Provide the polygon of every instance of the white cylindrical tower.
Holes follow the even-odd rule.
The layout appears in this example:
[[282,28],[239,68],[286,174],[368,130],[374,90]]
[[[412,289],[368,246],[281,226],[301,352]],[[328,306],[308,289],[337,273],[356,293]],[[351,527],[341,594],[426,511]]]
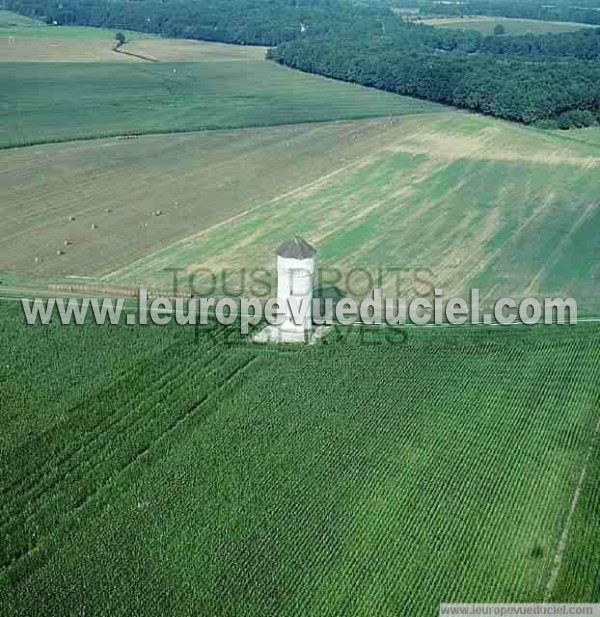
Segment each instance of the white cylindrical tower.
[[[283,320],[278,328],[280,340],[294,342],[305,341],[310,338],[312,330],[313,277],[316,251],[310,244],[301,238],[297,237],[283,243],[277,248],[278,290],[277,297],[280,302],[283,313]],[[296,315],[293,314],[292,306],[296,306]]]

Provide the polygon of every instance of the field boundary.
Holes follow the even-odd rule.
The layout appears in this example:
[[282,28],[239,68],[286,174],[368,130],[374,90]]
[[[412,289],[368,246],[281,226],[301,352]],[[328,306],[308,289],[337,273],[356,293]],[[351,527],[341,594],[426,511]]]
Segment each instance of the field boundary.
[[553,561],[554,566],[549,579],[546,590],[545,602],[550,602],[553,591],[559,576],[564,554],[567,548],[571,526],[575,511],[577,507],[589,465],[590,460],[600,432],[600,419],[599,417],[592,437],[592,441],[589,446],[582,470],[580,474],[567,519],[565,523]]
[[[88,141],[97,141],[111,139],[129,139],[144,136],[210,132],[234,130],[251,130],[275,127],[313,125],[339,123],[367,120],[378,120],[389,118],[391,114],[375,115],[359,115],[350,117],[309,120],[302,122],[277,122],[261,124],[245,125],[209,126],[194,128],[178,128],[122,132],[124,131],[111,131],[104,134],[64,138],[54,138],[35,140],[26,143],[0,144],[0,151],[7,150],[14,150],[31,147],[55,144],[64,144]],[[437,112],[426,111],[392,115],[392,117],[401,119],[414,117],[429,116],[437,117],[444,114],[469,113],[462,110],[452,110]]]

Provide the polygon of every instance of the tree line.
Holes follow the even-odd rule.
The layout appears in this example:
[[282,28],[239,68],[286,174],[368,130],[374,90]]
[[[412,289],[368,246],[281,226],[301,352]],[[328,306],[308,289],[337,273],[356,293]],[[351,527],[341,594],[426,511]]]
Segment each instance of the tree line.
[[300,36],[318,36],[342,29],[354,29],[360,34],[365,28],[369,29],[378,16],[391,14],[386,9],[364,6],[356,6],[342,0],[97,0],[3,0],[5,8],[52,23],[63,25],[80,25],[155,33],[174,38],[185,38],[241,44],[264,45],[269,46],[292,40]]
[[372,43],[328,40],[297,41],[283,44],[269,51],[269,57],[278,62],[297,69],[393,92],[443,103],[523,123],[562,128],[581,127],[596,124],[600,119],[600,68],[597,63],[581,61],[533,61],[515,56],[503,57],[479,54],[472,55],[460,52],[446,53],[423,47],[404,48],[384,40]]
[[516,121],[565,128],[595,124],[600,118],[600,29],[591,28],[569,33],[515,36],[486,36],[472,30],[455,30],[405,22],[384,6],[358,5],[340,0],[160,0],[5,0],[7,8],[52,22],[151,32],[170,37],[178,37],[243,44],[271,45],[268,57],[277,62],[301,70],[394,92],[444,103]]

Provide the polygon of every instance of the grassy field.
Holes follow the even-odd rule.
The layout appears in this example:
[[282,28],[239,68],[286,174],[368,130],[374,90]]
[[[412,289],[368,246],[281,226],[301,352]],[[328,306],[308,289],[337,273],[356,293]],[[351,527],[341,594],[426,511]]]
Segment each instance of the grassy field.
[[[135,284],[169,277],[164,267],[231,269],[246,267],[272,267],[272,249],[293,230],[310,239],[319,249],[320,265],[337,267],[346,272],[360,266],[374,273],[379,266],[431,271],[434,281],[450,293],[463,293],[471,287],[485,288],[487,296],[572,294],[597,310],[599,298],[597,289],[599,240],[596,233],[599,214],[598,150],[557,139],[552,135],[472,116],[452,114],[436,117],[355,124],[337,149],[343,159],[344,144],[359,141],[365,147],[361,156],[340,161],[338,170],[279,198],[259,204],[224,225],[210,226],[174,245],[102,277],[106,282]],[[409,293],[411,281],[406,279],[401,292]]]
[[568,134],[564,134],[564,138],[576,140],[587,143],[600,149],[600,127],[590,127],[586,129],[577,129],[569,131]]
[[0,454],[3,540],[1,549],[0,612],[13,615],[114,614],[195,614],[360,615],[432,615],[440,601],[598,601],[598,561],[590,542],[598,495],[597,473],[600,349],[598,328],[580,325],[574,328],[410,331],[405,335],[346,329],[321,344],[289,352],[239,344],[231,331],[217,328],[201,332],[175,327],[26,328],[15,304],[0,303],[3,352]]
[[[35,62],[39,63],[56,62],[132,62],[133,58],[113,53],[115,31],[97,28],[54,26],[0,9],[0,63],[9,62]],[[147,39],[152,40],[156,38],[149,35],[125,31],[127,38],[135,42]]]
[[264,60],[268,48],[257,46],[240,46],[220,43],[181,39],[163,39],[156,37],[146,37],[132,36],[123,48],[124,51],[162,62],[218,62]]
[[7,30],[12,29],[11,35],[20,28],[36,28],[44,25],[42,22],[13,12],[2,9],[0,9],[0,28],[3,36],[6,36]]
[[595,27],[587,24],[564,22],[553,22],[502,17],[476,16],[461,18],[435,18],[419,20],[420,23],[441,27],[475,30],[486,35],[494,34],[494,28],[498,25],[504,26],[506,35],[541,34],[567,32],[571,32],[585,28]]
[[[407,269],[397,290],[394,274],[387,277],[382,287],[391,293],[414,294],[412,272],[420,270],[450,294],[463,294],[472,287],[479,287],[486,299],[507,296],[573,295],[582,309],[599,314],[598,271],[599,238],[597,233],[600,151],[592,139],[535,130],[472,115],[453,113],[380,120],[264,128],[38,146],[0,152],[7,189],[4,225],[0,237],[3,271],[43,278],[78,277],[104,285],[169,287],[172,267],[191,273],[199,269],[234,270],[233,279],[239,281],[241,268],[265,268],[273,272],[275,246],[297,232],[319,247],[319,265],[348,271],[363,267],[375,276],[378,267]],[[353,291],[341,280],[342,291]]]
[[172,62],[151,63],[137,61],[117,63],[0,63],[1,113],[0,147],[135,133],[150,133],[270,125],[446,111],[442,106],[301,73],[264,61]]
[[[143,60],[127,54],[113,52],[115,30],[88,27],[66,26],[53,26],[4,10],[0,10],[0,62],[34,62],[39,63],[72,62],[143,62]],[[238,46],[181,39],[163,39],[155,35],[124,30],[127,42],[122,50],[158,61],[214,61],[259,60],[263,59],[267,48],[255,46]],[[42,67],[40,71],[49,70],[49,67]]]

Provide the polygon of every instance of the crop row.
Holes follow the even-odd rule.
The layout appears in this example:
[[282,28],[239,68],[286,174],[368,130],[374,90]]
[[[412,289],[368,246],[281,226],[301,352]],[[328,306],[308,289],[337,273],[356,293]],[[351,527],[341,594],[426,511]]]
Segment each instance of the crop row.
[[249,361],[248,357],[239,353],[223,356],[224,348],[217,338],[207,349],[198,350],[194,345],[186,350],[180,348],[173,351],[170,358],[161,355],[153,366],[145,366],[143,373],[127,376],[129,383],[136,386],[111,389],[109,398],[102,392],[88,402],[90,408],[101,414],[101,421],[74,442],[65,454],[54,463],[45,461],[32,477],[28,487],[13,495],[10,500],[4,500],[1,532],[7,540],[3,545],[2,562],[4,567],[11,567],[40,543],[47,532],[69,516],[73,510],[82,506],[116,475],[149,451],[161,439],[179,425],[201,410],[210,413],[207,407],[212,397],[225,387]]

